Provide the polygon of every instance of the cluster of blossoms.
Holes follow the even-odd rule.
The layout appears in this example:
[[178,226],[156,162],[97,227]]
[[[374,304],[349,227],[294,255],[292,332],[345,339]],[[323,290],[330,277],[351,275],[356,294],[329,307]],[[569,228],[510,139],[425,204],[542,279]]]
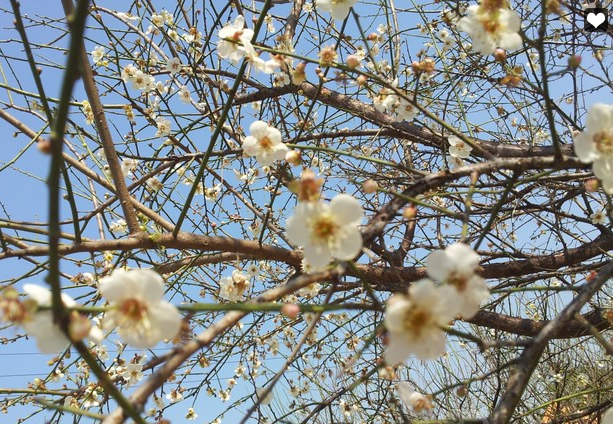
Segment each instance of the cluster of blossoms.
[[152,91],[156,89],[156,82],[154,77],[142,71],[132,64],[130,64],[122,69],[121,78],[126,83],[131,83],[132,89],[139,90],[146,92]]
[[[160,275],[150,269],[130,270],[116,269],[111,275],[100,280],[98,290],[110,303],[102,319],[102,330],[80,313],[74,310],[69,311],[67,328],[70,339],[54,321],[51,308],[52,300],[51,291],[44,287],[32,284],[26,284],[22,287],[27,297],[22,300],[16,290],[10,288],[5,290],[0,297],[0,316],[3,320],[21,325],[27,333],[35,337],[39,349],[45,353],[55,353],[68,347],[70,341],[79,341],[87,337],[96,344],[103,340],[103,330],[110,331],[116,328],[123,340],[137,348],[151,348],[164,339],[171,339],[178,334],[181,324],[181,316],[176,307],[163,300],[164,290],[164,282]],[[139,374],[142,369],[136,365],[127,369],[124,378],[133,383],[143,377]],[[78,306],[74,299],[62,292],[61,299],[64,307],[71,308]]]
[[233,23],[228,24],[219,31],[219,36],[220,40],[217,47],[218,53],[221,58],[225,58],[237,64],[243,58],[247,58],[256,70],[269,74],[274,74],[280,66],[279,61],[274,57],[269,60],[263,60],[255,50],[251,42],[254,32],[252,29],[245,28],[245,20],[243,16],[238,16]]
[[[431,253],[427,260],[427,273],[430,278],[423,279],[413,283],[406,294],[394,294],[387,302],[385,324],[389,334],[388,344],[385,356],[388,363],[393,364],[404,362],[412,353],[421,359],[435,359],[445,352],[445,336],[444,327],[458,315],[465,319],[469,319],[476,314],[481,303],[489,297],[489,291],[483,278],[475,274],[479,261],[479,256],[466,244],[456,243],[443,250],[438,250]],[[436,285],[432,279],[439,281],[442,285]]]
[[[377,111],[384,113],[388,112],[395,114],[394,118],[398,123],[404,120],[409,121],[414,120],[416,109],[410,102],[394,93],[392,89],[384,87],[379,90],[380,91],[373,96],[373,105]],[[395,87],[396,87],[399,81],[395,80],[390,84]]]
[[497,47],[507,50],[513,50],[521,47],[522,39],[518,32],[520,30],[521,20],[515,11],[509,9],[506,0],[482,0],[480,4],[469,6],[467,10],[468,15],[462,18],[458,23],[458,29],[467,33],[471,36],[474,49],[483,54],[491,54],[495,52]]
[[319,182],[314,177],[313,172],[307,171],[295,189],[298,193],[298,202],[294,215],[287,220],[286,227],[287,236],[291,242],[303,247],[305,259],[308,265],[315,269],[319,269],[325,266],[334,258],[341,260],[350,260],[356,257],[362,249],[362,237],[358,228],[364,216],[363,208],[357,199],[347,194],[339,194],[328,203],[319,200]]
[[238,270],[234,270],[231,276],[226,276],[220,280],[220,291],[219,296],[223,299],[227,300],[231,302],[235,302],[243,300],[245,291],[250,287],[250,277],[245,273]]
[[586,131],[579,133],[574,140],[574,150],[579,159],[584,163],[593,163],[593,171],[596,177],[601,180],[603,188],[607,194],[613,194],[613,105],[609,105],[597,103],[592,106],[588,112]]
[[463,141],[457,136],[452,135],[448,137],[448,141],[450,145],[449,150],[449,155],[447,159],[452,168],[464,166],[465,164],[463,160],[469,157],[472,150],[472,147]]

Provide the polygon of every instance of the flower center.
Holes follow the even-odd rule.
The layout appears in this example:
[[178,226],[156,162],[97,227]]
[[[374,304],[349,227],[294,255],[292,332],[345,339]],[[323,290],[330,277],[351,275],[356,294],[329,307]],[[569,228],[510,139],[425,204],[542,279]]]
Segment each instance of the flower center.
[[426,325],[430,320],[430,316],[429,312],[421,308],[414,306],[407,311],[404,318],[404,328],[410,331],[419,335],[421,331]]
[[315,238],[322,241],[327,241],[335,236],[339,229],[339,225],[337,223],[330,214],[323,214],[315,220],[312,226],[312,232]]
[[268,136],[264,136],[264,137],[259,139],[258,142],[261,148],[267,151],[271,149],[273,144],[273,143]]
[[460,292],[462,292],[466,290],[469,278],[469,277],[457,272],[455,272],[451,274],[447,280],[447,283],[452,285],[456,287],[456,289]]
[[125,320],[130,321],[136,323],[140,322],[146,319],[147,315],[147,305],[144,303],[136,299],[128,299],[123,302],[120,307],[120,311]]
[[594,135],[593,139],[596,144],[596,147],[599,152],[604,154],[609,155],[613,154],[613,129],[608,129],[600,132]]

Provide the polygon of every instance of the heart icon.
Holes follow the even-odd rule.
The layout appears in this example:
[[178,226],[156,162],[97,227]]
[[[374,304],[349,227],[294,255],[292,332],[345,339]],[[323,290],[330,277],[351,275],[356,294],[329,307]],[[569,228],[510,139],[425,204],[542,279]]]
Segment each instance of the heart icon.
[[598,28],[605,20],[605,14],[603,13],[599,13],[597,14],[589,12],[587,16],[587,22],[591,24],[594,28]]

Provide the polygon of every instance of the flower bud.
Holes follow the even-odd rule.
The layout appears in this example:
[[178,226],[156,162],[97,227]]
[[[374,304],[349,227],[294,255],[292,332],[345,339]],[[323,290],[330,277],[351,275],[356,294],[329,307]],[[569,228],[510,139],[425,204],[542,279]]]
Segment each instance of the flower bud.
[[370,194],[376,192],[378,188],[378,183],[375,181],[371,179],[364,181],[362,185],[362,189],[365,193]]
[[297,150],[289,150],[286,154],[285,159],[289,164],[293,166],[297,166],[301,164],[302,162],[301,152]]
[[595,192],[597,191],[599,187],[599,183],[597,179],[590,179],[586,181],[584,185],[586,191],[591,192]]
[[406,208],[405,208],[403,212],[403,217],[408,220],[411,219],[415,218],[416,214],[417,214],[417,210],[415,206],[410,206]]
[[506,61],[507,55],[506,51],[502,49],[498,48],[499,49],[496,49],[494,53],[494,57],[497,62],[503,63]]
[[358,57],[354,55],[349,55],[346,60],[346,64],[349,68],[353,69],[359,66],[360,62],[359,58]]
[[292,319],[295,319],[298,315],[300,311],[300,306],[296,304],[284,304],[281,308],[281,313],[282,313]]
[[580,66],[582,59],[582,57],[578,55],[573,55],[568,58],[568,67],[571,69],[576,69]]
[[368,80],[368,79],[365,75],[361,75],[357,77],[356,81],[356,85],[357,85],[360,87],[364,86]]
[[44,153],[45,154],[51,154],[52,150],[52,144],[50,140],[48,139],[39,139],[37,146],[40,152]]

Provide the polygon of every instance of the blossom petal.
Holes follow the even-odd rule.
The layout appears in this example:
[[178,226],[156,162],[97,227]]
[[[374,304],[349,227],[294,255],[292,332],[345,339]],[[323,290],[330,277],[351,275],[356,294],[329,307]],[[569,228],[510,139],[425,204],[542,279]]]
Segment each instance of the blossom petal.
[[262,121],[256,121],[250,125],[250,134],[258,139],[268,136],[269,128],[270,128],[266,122]]
[[606,130],[611,130],[611,127],[613,127],[613,105],[609,105],[601,103],[597,103],[591,106],[588,112],[587,123],[587,128],[591,134],[595,134],[601,131]]
[[162,339],[172,339],[177,335],[181,327],[182,316],[175,306],[167,302],[163,301],[158,304],[150,310],[152,327],[156,329],[158,336],[155,342],[156,343]]
[[326,244],[322,243],[315,243],[311,242],[304,245],[304,257],[312,266],[317,268],[326,266],[332,259],[332,255],[329,248]]
[[361,234],[357,227],[343,227],[339,233],[331,249],[333,256],[340,260],[350,260],[356,257],[361,251],[363,242]]
[[355,197],[345,194],[339,194],[332,199],[330,203],[330,210],[335,216],[338,222],[342,224],[359,223],[362,219],[364,215],[363,209],[359,201]]
[[574,149],[575,153],[581,162],[586,163],[592,162],[600,156],[596,148],[596,145],[589,134],[585,132],[582,132],[575,137],[574,142]]

